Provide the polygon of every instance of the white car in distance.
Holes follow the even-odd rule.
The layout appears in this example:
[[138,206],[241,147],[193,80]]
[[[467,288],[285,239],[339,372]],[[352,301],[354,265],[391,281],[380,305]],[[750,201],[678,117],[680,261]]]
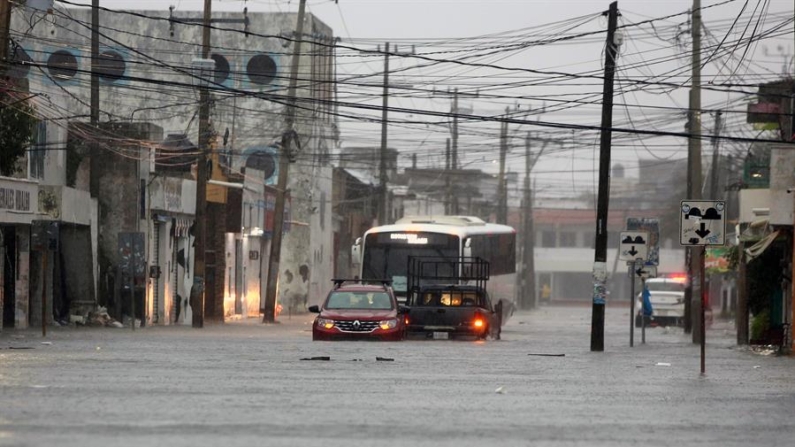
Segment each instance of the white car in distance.
[[[686,277],[667,277],[665,278],[652,278],[645,281],[645,287],[649,290],[652,313],[651,317],[646,317],[646,326],[682,326],[685,313],[685,295]],[[641,327],[642,323],[642,290],[637,296],[637,303],[636,307],[637,311],[635,322],[636,327]]]

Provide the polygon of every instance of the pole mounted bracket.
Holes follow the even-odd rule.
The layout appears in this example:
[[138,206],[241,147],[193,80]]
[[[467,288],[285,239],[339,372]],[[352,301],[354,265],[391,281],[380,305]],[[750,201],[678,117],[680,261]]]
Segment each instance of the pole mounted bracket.
[[[170,37],[174,37],[175,27],[175,23],[190,24],[203,24],[203,18],[187,18],[189,17],[182,18],[174,16],[173,12],[175,8],[173,5],[169,7],[169,25]],[[238,19],[232,18],[219,18],[210,20],[211,24],[216,23],[240,23],[244,24],[244,35],[248,38],[249,30],[250,20],[247,14],[247,7],[243,9],[243,18]]]

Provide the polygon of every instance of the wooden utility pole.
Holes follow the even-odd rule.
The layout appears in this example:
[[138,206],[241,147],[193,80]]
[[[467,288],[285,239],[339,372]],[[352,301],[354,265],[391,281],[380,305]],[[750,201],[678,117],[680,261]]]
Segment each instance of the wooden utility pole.
[[389,195],[387,185],[388,181],[387,174],[387,127],[389,84],[389,63],[390,47],[389,42],[385,43],[384,58],[384,70],[383,83],[382,106],[381,139],[379,171],[379,191],[381,196],[378,205],[378,221],[379,225],[384,225],[388,223],[389,206],[388,199]]
[[592,299],[592,321],[590,351],[604,351],[604,333],[607,271],[606,263],[607,257],[609,186],[612,128],[612,112],[614,89],[614,80],[616,57],[618,53],[615,38],[615,34],[617,26],[618,12],[617,2],[612,2],[609,7],[608,16],[608,26],[605,50],[605,60],[600,150],[599,181],[596,218],[595,249],[593,271],[594,283]]
[[[205,81],[201,79],[200,96],[199,123],[199,133],[198,138],[199,154],[197,163],[196,203],[194,233],[195,240],[194,261],[194,279],[190,294],[190,302],[193,313],[192,328],[202,328],[204,323],[206,256],[206,210],[207,206],[206,191],[208,176],[207,164],[210,132],[210,94]],[[205,0],[204,5],[202,36],[202,59],[208,59],[210,51],[211,11],[212,0]]]
[[10,61],[9,52],[9,43],[10,23],[12,6],[10,0],[0,0],[0,78],[9,67],[8,62]]
[[[701,0],[693,0],[691,27],[691,33],[693,41],[692,56],[692,84],[690,94],[690,111],[688,149],[688,200],[698,200],[702,198],[701,126],[701,43],[700,39],[701,17]],[[700,343],[701,337],[701,311],[704,291],[700,286],[703,280],[700,276],[701,266],[703,262],[702,250],[695,248],[688,248],[689,252],[688,279],[689,298],[686,289],[685,330],[692,333],[692,343]]]
[[291,70],[286,111],[285,123],[279,157],[279,170],[276,199],[274,209],[274,220],[268,271],[268,279],[265,302],[263,312],[263,323],[276,323],[275,313],[277,298],[276,294],[280,268],[280,260],[284,221],[284,212],[288,179],[289,164],[295,155],[292,149],[293,139],[298,136],[294,128],[296,96],[296,88],[302,40],[306,0],[301,0],[299,5],[294,46],[291,63]]

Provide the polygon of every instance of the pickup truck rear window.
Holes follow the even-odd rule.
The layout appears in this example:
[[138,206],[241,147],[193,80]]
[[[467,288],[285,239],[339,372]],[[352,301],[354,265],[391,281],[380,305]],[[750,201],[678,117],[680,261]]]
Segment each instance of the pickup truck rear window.
[[419,300],[413,305],[420,306],[437,307],[441,306],[458,307],[485,307],[485,300],[483,296],[475,292],[467,291],[440,291],[427,291],[422,293]]

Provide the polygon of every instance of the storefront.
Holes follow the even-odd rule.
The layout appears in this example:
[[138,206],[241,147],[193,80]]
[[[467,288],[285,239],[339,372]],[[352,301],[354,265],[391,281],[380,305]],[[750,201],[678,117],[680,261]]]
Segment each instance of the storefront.
[[2,314],[0,321],[0,329],[17,328],[23,329],[29,327],[30,303],[30,284],[29,280],[30,268],[30,236],[31,226],[38,212],[38,183],[26,180],[0,177],[0,307]]

